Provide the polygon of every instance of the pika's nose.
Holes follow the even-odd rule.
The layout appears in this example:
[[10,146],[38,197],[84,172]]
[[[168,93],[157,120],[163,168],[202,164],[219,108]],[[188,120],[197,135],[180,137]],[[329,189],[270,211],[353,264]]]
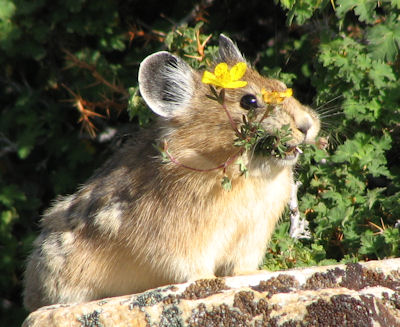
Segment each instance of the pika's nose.
[[308,131],[311,127],[312,125],[311,121],[307,119],[308,120],[303,120],[298,124],[297,125],[297,129],[305,135],[306,135]]
[[318,133],[320,128],[320,123],[318,117],[313,115],[313,112],[299,111],[294,117],[294,122],[295,128],[299,131],[297,134],[301,134],[299,132],[301,132],[303,136],[298,135],[303,138],[303,142],[307,144],[313,144]]

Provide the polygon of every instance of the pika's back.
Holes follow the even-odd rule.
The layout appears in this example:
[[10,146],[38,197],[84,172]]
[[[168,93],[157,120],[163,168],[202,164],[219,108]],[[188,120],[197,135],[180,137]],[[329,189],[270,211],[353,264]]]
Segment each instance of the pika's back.
[[270,236],[289,198],[292,182],[292,170],[301,152],[302,144],[313,143],[320,127],[318,118],[314,111],[298,102],[287,87],[280,81],[263,77],[249,67],[235,44],[228,38],[221,34],[219,59],[209,72],[196,72],[180,58],[167,52],[158,52],[146,58],[140,66],[139,75],[140,92],[147,104],[160,117],[153,128],[140,134],[138,143],[129,142],[119,151],[74,194],[60,199],[43,215],[42,231],[36,242],[26,270],[24,299],[26,307],[31,310],[47,304],[89,301],[103,297],[133,293],[166,284],[255,270],[262,259]]

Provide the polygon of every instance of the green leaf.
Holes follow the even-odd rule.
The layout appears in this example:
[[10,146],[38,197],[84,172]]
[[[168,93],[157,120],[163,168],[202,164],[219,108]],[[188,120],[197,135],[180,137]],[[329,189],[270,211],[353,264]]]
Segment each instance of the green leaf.
[[21,201],[26,201],[26,197],[24,193],[20,191],[18,187],[15,185],[8,185],[10,186],[5,186],[0,189],[0,203],[9,208],[11,208],[16,202]]
[[375,0],[337,0],[338,6],[336,12],[338,18],[341,18],[342,20],[348,11],[353,10],[358,17],[359,15],[359,20],[365,22],[369,23],[373,23],[375,19],[376,14],[375,13],[375,9],[378,2]]
[[221,184],[224,190],[229,191],[233,188],[232,187],[231,180],[226,176],[224,176],[221,182]]
[[294,7],[292,7],[288,14],[288,18],[287,19],[288,25],[291,25],[294,18],[295,17],[298,24],[302,25],[305,21],[311,17],[316,9],[310,2],[304,1],[298,1],[300,2],[296,2]]
[[399,239],[400,241],[400,229],[398,228],[392,228],[390,227],[385,229],[383,234],[386,244],[387,244],[390,251],[388,254],[390,256],[398,256],[399,244],[400,244]]
[[286,9],[291,9],[296,2],[296,0],[280,0],[281,6],[285,8]]
[[248,175],[248,170],[246,165],[243,160],[243,157],[241,156],[236,160],[236,164],[239,165],[239,170],[241,173],[242,176],[243,174],[246,178]]
[[399,49],[400,45],[400,23],[393,15],[385,22],[377,25],[367,30],[367,39],[369,43],[368,47],[372,57],[379,60],[387,60],[391,62],[394,62],[398,54]]
[[26,159],[29,155],[31,152],[33,148],[31,145],[24,145],[19,147],[17,152],[20,159]]
[[344,144],[339,146],[334,155],[331,157],[332,161],[337,163],[344,162],[350,163],[356,170],[364,172],[365,171],[370,173],[375,177],[384,175],[385,176],[390,176],[385,155],[385,151],[389,149],[391,144],[391,139],[389,135],[385,134],[380,138],[375,138],[362,133],[357,133],[353,140],[347,140]]
[[132,121],[135,117],[138,117],[140,127],[141,126],[145,126],[149,125],[153,115],[153,111],[149,110],[146,104],[143,99],[139,94],[139,87],[132,87],[128,89],[129,93],[128,107],[127,110],[129,115],[129,119]]
[[380,254],[384,247],[385,247],[385,243],[384,236],[380,234],[374,235],[374,234],[371,230],[367,230],[361,237],[361,246],[359,252],[361,254],[367,255],[369,257],[376,257],[376,259],[381,259],[381,255]]
[[12,19],[11,18],[14,14],[16,10],[16,7],[13,1],[4,0],[0,0],[0,21],[4,21]]
[[374,188],[376,189],[368,190],[367,191],[367,199],[368,209],[371,210],[373,206],[379,198],[380,201],[380,197],[382,193],[387,189],[385,188]]
[[395,7],[398,7],[396,8],[400,9],[400,0],[391,0],[391,4]]
[[1,238],[8,237],[12,236],[11,233],[13,223],[15,222],[18,217],[18,216],[15,211],[16,210],[6,210],[0,212],[0,236]]

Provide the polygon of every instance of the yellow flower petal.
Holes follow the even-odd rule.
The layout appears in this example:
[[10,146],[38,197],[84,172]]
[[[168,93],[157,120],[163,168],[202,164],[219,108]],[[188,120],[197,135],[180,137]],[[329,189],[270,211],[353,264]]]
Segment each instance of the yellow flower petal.
[[231,89],[235,88],[239,88],[243,87],[247,85],[247,81],[231,81],[231,82],[224,84],[224,88],[231,88]]
[[229,70],[227,63],[222,62],[218,64],[215,68],[213,73],[206,71],[203,73],[202,82],[206,84],[212,84],[218,87],[225,88],[239,88],[247,85],[247,81],[239,81],[240,77],[241,79],[245,73],[246,69],[246,63],[242,62],[235,65]]
[[291,88],[287,88],[286,91],[282,92],[280,92],[280,96],[283,97],[291,97],[293,94],[293,90]]
[[226,83],[220,81],[220,80],[217,79],[215,80],[211,83],[208,84],[212,84],[218,87],[225,88]]
[[284,92],[272,91],[267,91],[263,88],[261,91],[263,98],[266,103],[273,104],[279,104],[283,102],[285,98],[290,97],[292,96],[293,92],[294,91],[290,88],[286,89]]
[[238,79],[242,78],[246,71],[247,67],[245,62],[239,62],[231,68],[230,75],[231,75],[231,79],[235,81],[236,80],[240,80]]
[[202,79],[202,83],[209,84],[213,83],[216,79],[216,76],[213,74],[207,71],[204,71]]
[[228,65],[225,63],[221,63],[217,65],[214,70],[214,73],[217,78],[223,78],[227,76],[229,72],[228,71]]

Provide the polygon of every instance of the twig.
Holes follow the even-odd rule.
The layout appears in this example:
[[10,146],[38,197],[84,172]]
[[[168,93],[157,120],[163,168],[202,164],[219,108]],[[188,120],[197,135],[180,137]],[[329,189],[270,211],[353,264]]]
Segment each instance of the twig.
[[234,121],[227,108],[225,102],[223,102],[222,105],[225,112],[228,118],[232,128],[234,131],[237,137],[243,137],[240,131],[238,130],[237,125]]
[[130,47],[131,45],[133,40],[138,37],[145,39],[145,43],[144,47],[146,47],[149,42],[153,40],[155,40],[161,43],[163,43],[165,39],[166,35],[164,32],[153,29],[148,25],[138,19],[137,23],[150,31],[146,32],[141,28],[139,29],[136,25],[132,26],[131,25],[128,32],[129,42]]
[[204,0],[199,3],[195,5],[191,11],[189,12],[187,16],[186,16],[177,23],[176,26],[180,27],[187,24],[193,20],[198,21],[207,21],[204,17],[205,10],[209,7],[212,6],[215,0]]
[[105,85],[113,91],[117,93],[119,93],[126,97],[129,97],[129,94],[123,86],[116,85],[115,83],[111,83],[109,82],[97,71],[96,66],[89,64],[88,63],[81,60],[73,54],[67,50],[66,49],[62,50],[65,52],[67,56],[67,60],[71,61],[74,65],[80,68],[87,70],[91,72],[94,79],[101,83]]
[[201,62],[204,59],[205,55],[204,50],[207,43],[210,39],[211,39],[212,35],[211,33],[201,44],[200,37],[200,31],[199,28],[196,32],[197,50],[197,51],[199,54],[199,56],[194,56],[185,54],[186,57],[192,58],[197,60]]
[[74,98],[74,105],[78,110],[81,116],[77,122],[82,123],[82,127],[87,130],[91,137],[96,137],[96,128],[89,118],[93,117],[97,117],[104,118],[106,117],[94,111],[95,104],[89,102],[85,100],[80,96],[71,90],[70,88],[63,84],[61,84]]

